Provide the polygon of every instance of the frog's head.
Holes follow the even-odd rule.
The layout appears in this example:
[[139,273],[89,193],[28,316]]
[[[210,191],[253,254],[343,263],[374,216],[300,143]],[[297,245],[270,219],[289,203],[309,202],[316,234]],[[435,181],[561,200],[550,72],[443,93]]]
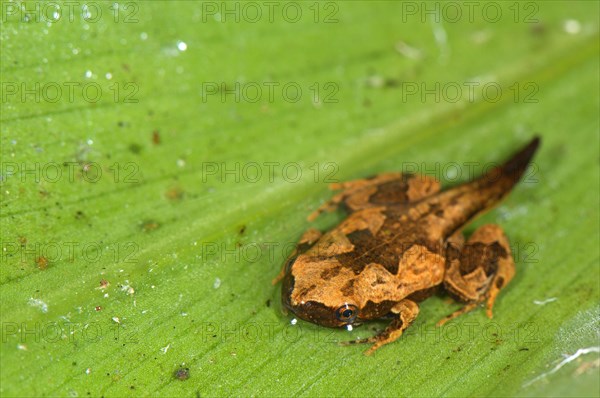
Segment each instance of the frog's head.
[[284,307],[303,320],[329,327],[343,327],[349,325],[360,325],[361,321],[361,312],[357,298],[352,289],[347,287],[353,284],[354,273],[342,269],[328,276],[324,266],[324,260],[314,264],[300,256],[296,262],[291,264],[288,268],[282,284],[282,303]]

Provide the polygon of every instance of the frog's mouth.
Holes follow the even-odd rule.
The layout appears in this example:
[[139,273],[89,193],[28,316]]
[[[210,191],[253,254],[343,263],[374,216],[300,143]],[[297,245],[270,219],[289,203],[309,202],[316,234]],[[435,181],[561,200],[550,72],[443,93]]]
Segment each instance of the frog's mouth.
[[281,298],[283,307],[290,311],[296,316],[301,319],[319,325],[333,328],[346,327],[349,325],[356,326],[361,324],[357,318],[350,322],[344,322],[338,319],[335,314],[336,309],[328,307],[321,303],[314,301],[310,301],[294,304],[291,300],[292,293],[294,286],[294,278],[290,273],[284,277],[282,288],[282,294]]
[[303,320],[323,326],[334,328],[345,327],[349,325],[358,326],[360,323],[355,320],[352,322],[344,322],[339,320],[335,315],[335,310],[320,303],[313,301],[309,301],[298,305],[289,307],[294,314]]

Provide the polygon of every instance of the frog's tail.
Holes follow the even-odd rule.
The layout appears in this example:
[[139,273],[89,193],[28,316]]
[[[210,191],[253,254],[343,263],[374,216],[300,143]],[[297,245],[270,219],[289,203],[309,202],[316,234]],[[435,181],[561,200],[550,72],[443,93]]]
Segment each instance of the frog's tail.
[[472,182],[472,187],[483,193],[486,198],[491,202],[496,202],[508,193],[521,178],[527,169],[540,144],[541,140],[539,136],[535,136],[532,140],[503,164],[492,169],[482,176]]
[[504,163],[472,181],[441,193],[429,200],[434,204],[440,205],[447,210],[443,219],[436,220],[444,235],[449,236],[463,226],[499,203],[511,190],[524,174],[540,143],[540,137],[534,137],[531,141]]

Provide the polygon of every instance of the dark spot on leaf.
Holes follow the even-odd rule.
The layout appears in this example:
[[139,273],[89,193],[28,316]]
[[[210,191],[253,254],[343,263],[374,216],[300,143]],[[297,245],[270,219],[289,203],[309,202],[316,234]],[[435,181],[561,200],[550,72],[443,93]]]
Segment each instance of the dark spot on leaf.
[[161,142],[161,138],[160,134],[158,130],[154,130],[152,134],[152,141],[154,145],[159,145]]
[[182,188],[178,186],[174,186],[165,192],[165,196],[168,200],[173,201],[178,201],[182,200],[185,194]]
[[533,24],[532,24],[530,28],[530,32],[533,36],[537,36],[540,37],[546,34],[546,26],[542,23],[538,22]]
[[265,303],[266,306],[269,307],[270,307],[271,303],[271,300],[269,299],[267,299]]
[[160,226],[160,224],[154,220],[147,220],[142,223],[141,228],[143,232],[149,232],[158,229]]
[[175,378],[182,381],[185,380],[186,380],[190,377],[190,373],[189,368],[179,368],[181,369],[177,369],[174,373],[174,378]]
[[129,151],[135,154],[139,154],[141,152],[142,148],[142,146],[136,143],[131,143],[128,148],[129,148]]
[[43,256],[41,256],[36,259],[36,263],[38,267],[40,270],[44,270],[48,268],[49,262],[47,258]]
[[387,77],[389,78],[386,78],[384,83],[384,87],[389,88],[393,88],[398,86],[399,85],[399,81],[397,79]]

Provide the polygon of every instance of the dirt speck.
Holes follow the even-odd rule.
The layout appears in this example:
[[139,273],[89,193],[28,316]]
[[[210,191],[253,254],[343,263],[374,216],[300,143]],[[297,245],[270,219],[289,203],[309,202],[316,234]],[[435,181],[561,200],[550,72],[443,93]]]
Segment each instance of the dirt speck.
[[39,269],[42,270],[46,270],[49,264],[49,262],[47,258],[43,256],[41,256],[36,259],[36,263]]
[[150,232],[159,228],[161,226],[160,225],[157,221],[153,220],[146,220],[142,222],[141,228],[143,232]]
[[142,148],[142,147],[140,144],[136,143],[131,143],[128,148],[130,152],[135,153],[133,154],[138,154],[141,152]]
[[178,368],[174,373],[174,377],[175,379],[183,381],[188,379],[190,377],[190,373],[189,368]]
[[158,130],[154,130],[152,134],[152,141],[154,145],[159,145],[161,142],[161,138],[160,134]]
[[532,24],[529,31],[535,37],[540,37],[544,36],[547,32],[547,28],[546,27],[543,23],[538,22],[533,24]]
[[165,196],[168,200],[173,201],[179,201],[183,199],[185,193],[184,192],[182,188],[178,186],[174,186],[166,191]]

